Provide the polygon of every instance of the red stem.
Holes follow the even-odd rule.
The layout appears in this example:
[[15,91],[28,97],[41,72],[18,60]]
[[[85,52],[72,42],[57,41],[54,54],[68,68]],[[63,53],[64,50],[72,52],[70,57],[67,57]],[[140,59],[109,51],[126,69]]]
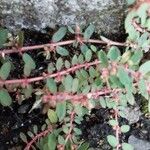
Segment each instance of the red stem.
[[[75,40],[67,40],[69,41],[65,41],[54,43],[46,44],[31,46],[23,47],[19,49],[15,48],[16,49],[2,49],[4,50],[0,51],[0,55],[3,56],[6,54],[16,53],[25,52],[30,50],[43,49],[45,47],[49,47],[54,46],[52,47],[67,45],[72,44],[77,41]],[[102,44],[106,44],[120,46],[126,46],[126,45],[125,43],[121,43],[113,41],[110,40],[108,44],[107,42],[100,40],[91,39],[87,40],[82,40],[83,43],[91,43]]]
[[47,74],[42,76],[32,78],[22,79],[6,80],[3,81],[3,80],[0,81],[0,85],[16,84],[20,84],[24,83],[28,84],[34,82],[43,80],[49,78],[54,78],[58,76],[62,76],[72,72],[74,72],[79,69],[86,67],[87,68],[94,65],[100,64],[100,61],[96,60],[94,61],[89,63],[81,64],[74,66],[66,70],[61,71],[56,73],[51,74]]
[[[119,140],[119,132],[120,128],[118,124],[117,126],[116,127],[116,138],[118,142],[118,144],[116,148],[116,150],[119,150],[120,145]],[[118,109],[115,109],[115,119],[117,123],[119,124],[118,119]]]
[[26,148],[25,146],[24,150],[30,150],[30,149],[33,144],[34,143],[39,139],[44,136],[45,136],[50,132],[52,131],[52,127],[50,126],[48,129],[42,132],[41,132],[34,137],[28,144],[27,142]]
[[[73,130],[74,127],[73,124],[75,114],[74,110],[72,113],[71,111],[70,118],[70,128],[66,138],[65,141],[66,143],[70,138],[71,140],[71,134]],[[65,149],[65,145],[63,145],[63,149]]]
[[82,100],[92,99],[90,98],[96,99],[101,96],[108,95],[106,94],[115,93],[113,92],[117,93],[123,90],[121,89],[100,89],[102,90],[91,92],[90,92],[87,94],[72,94],[64,92],[60,92],[55,94],[50,94],[50,93],[46,95],[43,96],[43,98],[44,102],[48,102],[49,100],[52,101],[57,101],[70,100],[74,102],[76,101],[77,102],[81,102],[82,104]]

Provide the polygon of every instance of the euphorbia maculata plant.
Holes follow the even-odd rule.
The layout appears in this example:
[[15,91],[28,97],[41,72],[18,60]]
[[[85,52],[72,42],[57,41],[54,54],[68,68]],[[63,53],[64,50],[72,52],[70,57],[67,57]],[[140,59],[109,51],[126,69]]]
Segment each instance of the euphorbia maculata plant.
[[[12,49],[2,49],[0,52],[2,63],[0,70],[0,84],[1,88],[0,93],[0,103],[4,106],[10,106],[13,101],[9,93],[11,92],[16,93],[16,99],[18,95],[23,95],[23,99],[27,99],[34,94],[37,98],[37,102],[34,104],[33,108],[40,103],[44,103],[48,117],[44,130],[39,133],[35,132],[35,138],[30,132],[29,136],[33,139],[28,143],[26,137],[22,132],[20,136],[27,143],[26,150],[33,148],[35,143],[37,147],[41,149],[60,150],[77,150],[88,150],[89,144],[82,141],[78,138],[82,131],[77,126],[82,122],[84,115],[89,114],[92,108],[99,107],[108,108],[114,110],[111,118],[108,123],[113,127],[115,135],[108,135],[107,138],[109,144],[115,149],[131,150],[134,148],[120,139],[122,133],[128,132],[130,129],[130,125],[119,125],[118,117],[125,117],[124,110],[128,105],[133,105],[136,103],[135,98],[135,94],[140,94],[149,101],[148,106],[150,111],[150,75],[150,62],[149,60],[143,63],[141,61],[144,53],[148,52],[150,47],[150,18],[149,14],[150,10],[150,3],[143,2],[138,8],[130,10],[125,21],[125,28],[128,35],[126,42],[122,43],[113,41],[101,36],[101,40],[91,39],[91,37],[94,32],[94,26],[90,24],[84,32],[77,25],[75,31],[70,27],[61,27],[52,37],[51,43],[25,47],[23,45],[23,34],[21,31],[15,41],[15,45],[12,46]],[[28,53],[28,51],[35,51],[35,55],[37,49],[41,49],[43,55],[46,59],[51,60],[51,63],[47,64],[47,69],[43,73],[36,77],[31,77],[32,74],[37,67],[35,61]],[[22,78],[16,79],[11,79],[10,73],[12,73],[13,63],[9,57],[13,53],[17,53],[22,57],[22,61],[24,65]],[[8,45],[6,42],[8,31],[5,29],[0,29],[0,46]],[[70,40],[64,41],[63,40],[67,33],[73,34],[75,38]],[[65,47],[67,45],[72,45],[77,51],[72,51]],[[105,49],[99,49],[98,46],[106,45]],[[120,53],[120,47],[126,49]],[[40,85],[44,82],[43,87]]]

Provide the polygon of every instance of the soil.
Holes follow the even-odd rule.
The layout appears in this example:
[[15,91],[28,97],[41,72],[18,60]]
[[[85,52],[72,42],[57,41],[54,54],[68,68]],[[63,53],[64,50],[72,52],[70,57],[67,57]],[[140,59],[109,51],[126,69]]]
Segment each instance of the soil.
[[[20,132],[26,133],[28,131],[32,129],[34,125],[38,125],[39,130],[45,122],[46,115],[41,114],[42,110],[41,108],[34,110],[30,113],[28,113],[32,106],[35,100],[34,96],[22,102],[21,106],[16,102],[15,97],[12,92],[12,96],[14,97],[14,101],[11,107],[5,107],[0,106],[0,150],[17,149],[22,149],[26,145],[22,141],[19,136]],[[90,143],[90,147],[93,147],[94,149],[99,148],[103,150],[109,150],[111,149],[106,140],[106,136],[114,132],[110,126],[108,125],[108,121],[111,113],[110,110],[102,109],[95,110],[97,109],[93,109],[90,116],[86,116],[84,120],[81,125],[82,134],[81,138],[88,141]],[[137,137],[145,140],[150,141],[150,120],[149,120],[143,116],[137,123],[133,124],[129,133],[125,134],[121,136],[122,141],[128,141],[128,137],[133,134]],[[25,41],[24,45],[29,46],[29,45],[42,44],[50,42],[50,38],[54,31],[48,30],[47,34],[43,34],[38,32],[25,30]],[[32,72],[31,77],[39,75],[44,71],[45,71],[50,60],[45,60],[41,55],[35,55],[36,52],[38,54],[39,50],[32,52],[28,52],[33,58],[36,62],[37,66],[34,72]],[[21,57],[16,54],[12,54],[11,58],[15,67],[14,71],[11,74],[11,78],[20,78],[22,75],[23,66],[21,61]],[[120,119],[120,124],[129,123],[124,119]],[[125,36],[123,36],[122,39],[123,42]],[[66,37],[67,40],[71,37]],[[148,131],[143,133],[143,130]],[[116,40],[116,35],[115,38],[111,38]],[[99,37],[96,34],[95,37]]]

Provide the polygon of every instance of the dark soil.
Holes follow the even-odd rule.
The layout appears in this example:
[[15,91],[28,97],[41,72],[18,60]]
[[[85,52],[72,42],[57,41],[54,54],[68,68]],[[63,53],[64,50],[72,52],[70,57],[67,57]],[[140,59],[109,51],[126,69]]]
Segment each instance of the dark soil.
[[[96,148],[98,148],[102,150],[109,150],[113,149],[108,145],[108,143],[106,139],[107,135],[112,134],[114,135],[115,134],[108,122],[109,119],[111,114],[110,111],[102,108],[97,110],[95,109],[91,112],[91,116],[87,116],[81,125],[82,133],[83,133],[81,137],[85,140],[89,142],[91,147],[95,149]],[[121,142],[128,142],[128,139],[130,135],[134,135],[136,137],[145,141],[150,141],[150,119],[143,116],[142,116],[140,120],[136,123],[131,125],[131,127],[130,132],[125,133],[127,134],[122,134],[120,138],[121,140]],[[128,124],[128,121],[125,119],[120,118],[119,123],[120,126],[124,124]]]
[[[5,108],[0,105],[0,150],[17,149],[17,147],[21,145],[20,149],[24,149],[23,148],[25,144],[21,140],[19,136],[20,132],[26,133],[28,131],[32,129],[33,125],[37,125],[39,129],[45,122],[46,115],[42,115],[42,109],[33,110],[31,113],[28,113],[32,106],[35,100],[34,96],[26,100],[20,105],[16,102],[14,93],[11,95],[14,99],[13,106]],[[81,126],[82,134],[81,138],[89,142],[91,147],[95,148],[99,148],[103,150],[107,150],[111,149],[108,144],[105,137],[109,134],[113,134],[114,131],[112,129],[108,124],[108,122],[110,115],[110,110],[103,109],[95,110],[95,109],[91,112],[91,116],[86,116],[84,121],[83,121]],[[139,138],[150,141],[150,121],[143,117],[139,122],[133,125],[130,132],[121,136],[122,140],[127,142],[129,135],[133,134]],[[50,42],[51,36],[54,31],[49,30],[46,35],[38,32],[33,32],[25,30],[25,41],[24,45],[28,46],[38,44],[42,44]],[[37,65],[36,69],[32,72],[31,76],[39,76],[42,72],[46,70],[47,64],[51,62],[51,60],[47,60],[41,55],[35,55],[41,50],[36,50],[32,52],[28,52],[33,58]],[[11,58],[14,65],[14,70],[11,74],[11,78],[21,78],[23,73],[23,64],[21,60],[21,57],[16,54],[12,54]],[[120,124],[127,123],[127,120],[121,118]],[[77,52],[70,47],[69,47],[73,52]],[[66,37],[67,40],[71,37]],[[148,132],[141,132],[145,130]],[[98,38],[98,35],[94,36]]]

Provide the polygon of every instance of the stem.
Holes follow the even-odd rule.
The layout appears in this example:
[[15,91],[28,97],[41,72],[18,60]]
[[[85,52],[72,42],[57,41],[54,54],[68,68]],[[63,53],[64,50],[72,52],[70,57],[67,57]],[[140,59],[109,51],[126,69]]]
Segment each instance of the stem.
[[[65,140],[65,144],[71,137],[71,134],[73,130],[74,127],[73,124],[75,114],[74,110],[72,113],[71,111],[70,118],[70,128],[67,136]],[[65,148],[65,145],[64,146]]]
[[61,71],[56,73],[51,74],[47,74],[42,76],[32,78],[22,79],[6,80],[3,81],[3,80],[0,81],[0,85],[16,84],[21,84],[23,83],[28,84],[34,82],[43,80],[49,78],[54,78],[60,76],[66,75],[66,74],[74,72],[79,69],[86,67],[87,68],[94,65],[100,64],[100,61],[96,60],[94,61],[89,63],[81,64],[74,66],[66,70]]
[[[117,125],[116,130],[116,138],[118,142],[118,144],[116,148],[116,150],[119,150],[120,145],[119,140],[119,132],[120,128],[119,125]],[[118,124],[119,124],[118,117],[118,109],[116,107],[115,112],[115,119]]]
[[[53,47],[67,45],[72,44],[77,41],[75,40],[67,40],[69,41],[65,41],[54,43],[46,44],[31,46],[24,47],[17,49],[19,48],[9,49],[2,49],[4,50],[0,51],[0,55],[3,56],[5,56],[7,54],[17,53],[24,52],[32,50],[42,49],[46,47],[51,47],[51,46]],[[108,44],[107,42],[104,42],[106,41],[92,39],[86,40],[83,39],[82,42],[86,43],[90,43],[103,44],[107,44],[112,45],[121,46],[125,47],[126,45],[126,43],[121,43],[109,40]]]
[[33,138],[28,144],[27,142],[26,148],[25,146],[24,150],[30,150],[30,149],[33,144],[34,143],[39,139],[44,136],[45,136],[50,132],[52,131],[52,127],[50,126],[48,129],[42,132],[41,132],[34,137]]
[[113,89],[115,90],[109,89],[100,89],[102,90],[91,92],[90,92],[87,94],[73,94],[64,92],[60,92],[55,94],[52,94],[48,93],[48,94],[43,96],[43,98],[44,102],[53,101],[60,101],[69,100],[74,102],[78,102],[82,104],[84,104],[84,101],[88,100],[86,99],[91,99],[91,98],[95,99],[101,96],[102,96],[112,93],[116,92],[117,93],[123,90],[121,89]]

